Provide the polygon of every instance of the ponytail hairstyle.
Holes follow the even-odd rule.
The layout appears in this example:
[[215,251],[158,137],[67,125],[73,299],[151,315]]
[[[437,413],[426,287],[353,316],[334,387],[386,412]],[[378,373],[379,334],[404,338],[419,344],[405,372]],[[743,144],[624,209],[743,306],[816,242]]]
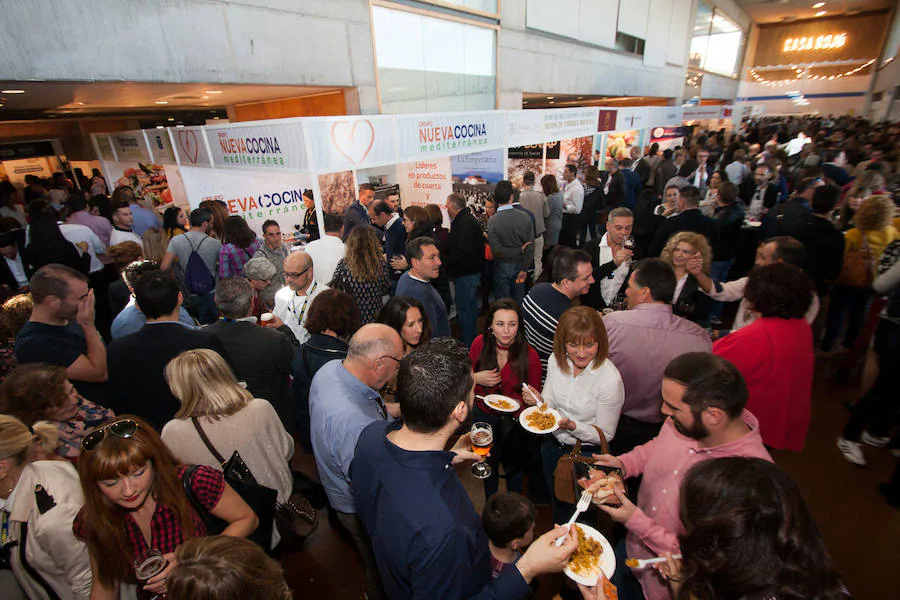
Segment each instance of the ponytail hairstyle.
[[34,460],[34,452],[49,454],[55,453],[58,444],[59,432],[56,426],[46,421],[39,421],[30,428],[17,418],[13,416],[0,414],[0,460],[12,459],[17,466],[22,466]]

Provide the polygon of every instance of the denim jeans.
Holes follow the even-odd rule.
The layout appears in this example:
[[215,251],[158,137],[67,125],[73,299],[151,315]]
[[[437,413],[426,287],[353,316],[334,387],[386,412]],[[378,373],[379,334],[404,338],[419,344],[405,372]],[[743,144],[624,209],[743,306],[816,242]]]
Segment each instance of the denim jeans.
[[518,275],[522,270],[518,264],[494,260],[494,279],[493,283],[494,301],[504,298],[512,298],[517,304],[521,304],[525,295],[525,283],[516,283],[516,279]]
[[[726,281],[729,272],[734,262],[734,258],[723,261],[713,261],[710,270],[710,276],[713,280],[721,282]],[[718,318],[721,314],[723,307],[723,303],[717,301],[712,303],[709,314],[709,318]]]
[[476,336],[478,310],[477,289],[481,279],[481,274],[477,273],[458,277],[453,279],[455,298],[455,303],[461,329],[461,341],[467,348],[471,345]]

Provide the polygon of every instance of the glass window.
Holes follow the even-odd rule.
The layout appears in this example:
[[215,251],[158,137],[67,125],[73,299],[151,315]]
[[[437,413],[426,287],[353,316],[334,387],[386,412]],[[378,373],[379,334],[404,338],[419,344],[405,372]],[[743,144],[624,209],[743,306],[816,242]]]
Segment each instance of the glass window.
[[452,5],[471,10],[494,14],[498,14],[498,0],[421,0],[427,3],[431,3],[439,5]]
[[737,77],[738,66],[744,43],[744,32],[737,24],[702,0],[699,1],[694,25],[689,62],[690,67],[695,68],[730,77]]
[[424,16],[377,6],[373,6],[373,17],[376,57],[383,113],[433,112],[461,110],[491,110],[496,108],[496,32],[492,29]]

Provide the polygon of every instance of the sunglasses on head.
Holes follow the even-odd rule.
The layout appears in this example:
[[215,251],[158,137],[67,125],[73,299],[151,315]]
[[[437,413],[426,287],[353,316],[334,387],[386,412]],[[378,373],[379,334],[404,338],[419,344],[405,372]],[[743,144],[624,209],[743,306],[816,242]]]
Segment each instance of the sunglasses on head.
[[83,438],[81,446],[83,451],[93,451],[106,437],[107,431],[114,436],[125,439],[133,437],[139,428],[139,426],[134,420],[128,419],[124,419],[115,421],[92,432]]

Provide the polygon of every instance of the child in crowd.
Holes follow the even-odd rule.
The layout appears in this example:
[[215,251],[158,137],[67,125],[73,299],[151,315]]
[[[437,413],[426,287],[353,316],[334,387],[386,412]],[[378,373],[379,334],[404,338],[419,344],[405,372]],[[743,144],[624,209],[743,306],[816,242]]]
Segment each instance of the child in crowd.
[[518,493],[512,492],[494,493],[487,501],[482,514],[483,525],[489,539],[489,546],[491,554],[492,576],[495,579],[500,576],[501,572],[515,563],[522,556],[522,552],[534,539],[536,509],[530,500]]

